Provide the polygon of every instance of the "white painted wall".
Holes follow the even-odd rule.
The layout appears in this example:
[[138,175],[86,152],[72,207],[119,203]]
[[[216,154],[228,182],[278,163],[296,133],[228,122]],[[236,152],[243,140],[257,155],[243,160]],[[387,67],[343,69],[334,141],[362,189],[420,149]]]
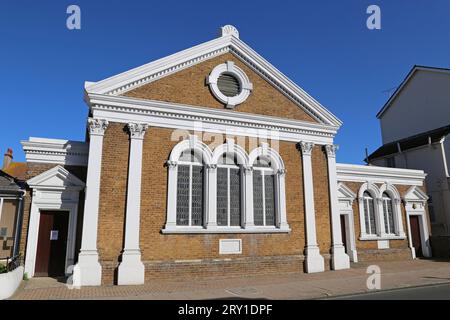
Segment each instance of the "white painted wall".
[[[444,144],[439,143],[405,151],[399,154],[395,155],[395,164],[397,168],[418,169],[425,171],[427,175],[425,182],[426,186],[426,193],[432,197],[435,219],[432,225],[432,229],[433,235],[446,235],[450,234],[450,191],[448,182],[446,165],[448,164],[449,152],[449,148],[445,146],[446,142],[442,143]],[[384,157],[371,162],[374,165],[385,166],[386,164]],[[444,148],[446,152],[445,158],[443,155]]]
[[23,274],[24,270],[23,266],[21,266],[10,272],[4,274],[0,274],[0,300],[6,299],[12,296],[15,292],[19,286],[23,278]]
[[450,73],[439,72],[422,70],[418,70],[413,76],[382,116],[380,120],[383,144],[411,136],[423,132],[435,129],[450,124]]

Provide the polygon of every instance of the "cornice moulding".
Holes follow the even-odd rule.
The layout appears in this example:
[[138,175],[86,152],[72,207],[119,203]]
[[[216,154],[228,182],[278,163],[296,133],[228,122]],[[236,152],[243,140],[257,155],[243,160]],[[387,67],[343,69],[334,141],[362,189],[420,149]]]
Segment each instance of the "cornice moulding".
[[[147,123],[151,126],[157,126],[179,129],[194,129],[194,122],[201,122],[203,127],[204,131],[215,131],[220,132],[235,129],[240,132],[248,130],[274,130],[280,134],[279,140],[300,141],[300,134],[304,139],[323,144],[331,143],[339,127],[282,118],[217,109],[157,101],[117,96],[88,94],[87,100],[94,117],[106,119],[113,122],[124,122],[137,121]],[[243,135],[251,135],[244,132]],[[219,125],[224,128],[219,129]]]
[[96,83],[87,83],[85,87],[86,92],[100,94],[117,95],[122,94],[133,89],[212,58],[225,53],[230,52],[246,64],[254,71],[271,83],[287,97],[290,99],[315,119],[322,123],[339,127],[343,124],[341,121],[302,89],[241,40],[233,36],[224,36],[193,47],[168,56],[103,80]]
[[85,166],[87,165],[88,157],[88,149],[89,151],[88,143],[83,142],[55,139],[48,139],[31,137],[30,139],[21,141],[22,146],[25,153],[25,158],[28,163],[47,163],[64,165]]
[[422,186],[426,177],[425,171],[419,170],[405,169],[370,166],[346,164],[337,164],[337,177],[338,181],[356,182],[387,183],[405,185],[409,185]]

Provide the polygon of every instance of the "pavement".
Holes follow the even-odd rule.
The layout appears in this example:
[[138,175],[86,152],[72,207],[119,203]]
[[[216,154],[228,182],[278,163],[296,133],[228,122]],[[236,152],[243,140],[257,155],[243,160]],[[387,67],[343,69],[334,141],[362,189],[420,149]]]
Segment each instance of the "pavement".
[[329,298],[326,300],[450,300],[450,284],[445,283],[443,284],[437,284],[411,287],[407,288],[401,288],[389,290],[385,290],[374,292],[351,295],[341,296],[333,298]]
[[[401,288],[411,288],[428,286],[430,291],[433,286],[447,284],[450,292],[450,261],[418,260],[408,261],[370,262],[353,264],[351,269],[310,274],[300,273],[293,273],[235,277],[229,278],[205,278],[194,280],[179,281],[159,280],[150,281],[144,285],[134,286],[110,286],[71,288],[66,284],[64,279],[40,278],[33,278],[23,282],[11,300],[23,300],[48,299],[52,300],[81,299],[85,300],[96,299],[106,300],[113,299],[124,300],[128,299],[141,300],[189,300],[224,299],[283,299],[287,300],[335,298],[348,299],[357,299],[356,295],[371,293],[375,299],[383,299],[387,296],[375,296],[389,290],[397,290]],[[374,275],[367,273],[368,267],[374,264],[380,268],[380,291],[376,289],[368,289],[367,284],[368,278]]]

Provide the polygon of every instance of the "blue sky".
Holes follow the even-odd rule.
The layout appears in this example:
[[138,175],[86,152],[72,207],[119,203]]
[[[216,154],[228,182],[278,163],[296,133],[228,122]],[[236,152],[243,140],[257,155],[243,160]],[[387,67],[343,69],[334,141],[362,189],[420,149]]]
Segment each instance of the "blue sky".
[[[450,0],[418,1],[363,1],[359,0],[325,1],[136,1],[61,1],[40,1],[2,0],[0,4],[0,69],[1,107],[0,153],[12,146],[16,162],[25,159],[19,141],[32,136],[84,140],[87,107],[83,101],[83,81],[97,81],[216,37],[218,27],[231,23],[238,28],[242,39],[341,119],[344,123],[335,141],[340,145],[338,162],[362,163],[365,146],[372,152],[381,144],[379,125],[375,115],[414,64],[450,68]],[[82,29],[74,31],[66,29],[66,8],[72,4],[80,5],[82,15]],[[368,30],[366,26],[366,9],[371,3],[381,7],[381,30]]]

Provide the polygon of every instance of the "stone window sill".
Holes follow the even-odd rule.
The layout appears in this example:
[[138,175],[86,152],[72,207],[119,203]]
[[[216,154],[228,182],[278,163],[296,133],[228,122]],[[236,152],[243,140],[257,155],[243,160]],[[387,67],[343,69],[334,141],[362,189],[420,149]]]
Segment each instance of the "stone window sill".
[[369,241],[386,240],[402,240],[406,239],[406,235],[389,235],[377,236],[363,235],[365,236],[360,236],[359,240],[362,241]]
[[212,228],[196,227],[172,227],[170,228],[165,228],[160,231],[164,234],[237,234],[260,233],[290,233],[291,229],[287,227],[283,228],[269,227],[249,227],[245,228],[237,227],[216,227]]

